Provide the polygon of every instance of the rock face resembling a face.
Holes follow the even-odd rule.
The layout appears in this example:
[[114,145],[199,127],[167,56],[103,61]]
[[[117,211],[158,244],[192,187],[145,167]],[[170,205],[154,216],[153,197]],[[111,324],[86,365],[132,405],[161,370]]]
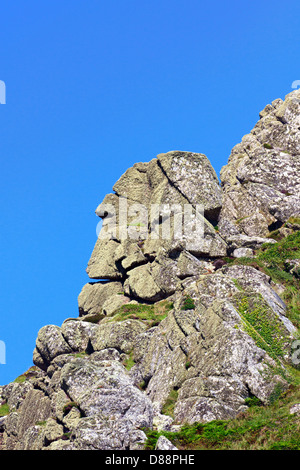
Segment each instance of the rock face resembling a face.
[[[87,272],[91,281],[84,285],[78,297],[78,312],[58,326],[49,324],[39,330],[33,354],[34,366],[25,373],[22,380],[0,387],[0,402],[10,408],[8,415],[0,418],[0,450],[144,450],[146,439],[145,428],[175,432],[182,424],[234,418],[247,409],[247,399],[255,397],[265,406],[275,394],[287,389],[291,347],[296,330],[288,315],[287,306],[280,296],[285,288],[257,265],[257,249],[265,250],[265,242],[271,251],[281,247],[272,236],[274,229],[283,237],[291,233],[299,235],[300,177],[300,90],[295,90],[283,100],[275,100],[260,113],[260,119],[252,131],[232,151],[228,163],[221,171],[221,183],[206,156],[198,153],[175,151],[160,154],[148,163],[136,163],[121,176],[95,211],[103,219],[102,228],[88,263]],[[285,274],[299,279],[299,250],[295,245],[285,260]],[[156,450],[177,450],[171,442],[161,435]]]

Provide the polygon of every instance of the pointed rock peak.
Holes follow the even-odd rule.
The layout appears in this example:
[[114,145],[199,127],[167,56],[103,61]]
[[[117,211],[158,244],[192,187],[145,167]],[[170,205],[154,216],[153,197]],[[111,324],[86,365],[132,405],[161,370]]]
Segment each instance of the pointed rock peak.
[[220,215],[219,228],[222,236],[228,238],[241,234],[249,236],[266,237],[274,230],[279,228],[293,217],[299,217],[300,209],[300,90],[295,90],[286,96],[284,101],[279,99],[266,106],[260,114],[260,119],[249,134],[243,137],[242,141],[233,148],[228,163],[221,171],[221,181],[223,189],[223,207]]

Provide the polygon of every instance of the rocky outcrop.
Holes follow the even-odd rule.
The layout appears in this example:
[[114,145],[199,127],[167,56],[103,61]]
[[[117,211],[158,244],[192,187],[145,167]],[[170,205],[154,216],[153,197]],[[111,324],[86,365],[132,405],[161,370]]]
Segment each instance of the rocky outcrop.
[[300,211],[300,90],[295,90],[286,96],[285,100],[277,99],[265,107],[260,114],[260,119],[250,133],[243,137],[242,141],[233,148],[228,163],[221,171],[221,179],[223,191],[223,204],[219,224],[220,233],[227,240],[240,234],[252,237],[265,237],[271,231],[280,227],[292,217],[299,217]]
[[[228,165],[221,171],[222,186],[205,155],[178,151],[159,155],[148,163],[137,163],[121,177],[95,211],[102,220],[102,228],[86,269],[91,281],[84,286],[78,297],[78,314],[59,325],[47,325],[39,331],[33,355],[34,366],[24,374],[19,382],[0,387],[0,399],[9,409],[9,414],[0,420],[0,433],[3,449],[48,450],[133,450],[144,449],[147,429],[175,431],[183,424],[233,418],[247,409],[247,399],[257,397],[262,404],[269,404],[274,394],[287,389],[291,346],[296,330],[288,316],[287,308],[280,295],[284,287],[276,283],[255,264],[255,253],[266,243],[277,244],[270,236],[274,228],[286,221],[285,230],[297,230],[299,210],[299,104],[300,91],[287,95],[286,101],[277,100],[265,108],[257,125],[233,150]],[[299,278],[299,260],[290,256],[286,263],[286,271]],[[177,449],[162,435],[157,444],[156,450]],[[254,263],[234,264],[227,261],[246,257]]]
[[[174,282],[178,279],[190,275],[184,262],[178,263],[179,256],[192,244],[192,250],[187,250],[197,257],[217,257],[226,255],[226,244],[215,230],[212,224],[216,223],[221,207],[221,189],[214,171],[205,155],[178,151],[159,155],[148,163],[140,163],[127,170],[114,186],[115,194],[108,195],[95,211],[103,220],[103,227],[89,262],[87,272],[92,279],[100,279],[123,280],[129,277],[140,277],[141,272],[145,283],[152,286],[149,298],[158,299],[169,295],[175,288],[169,286],[169,280],[164,282],[164,273],[161,268],[165,266],[164,260],[168,260]],[[201,212],[203,230],[195,244],[194,236],[198,234],[187,226],[184,235],[177,238],[174,232],[174,220],[176,216],[183,218],[185,206]],[[137,298],[140,290],[132,288],[132,282],[128,287]],[[182,229],[183,224],[180,220],[177,228]],[[118,229],[111,228],[113,220]],[[170,222],[169,231],[166,222]],[[197,268],[201,269],[201,262]]]

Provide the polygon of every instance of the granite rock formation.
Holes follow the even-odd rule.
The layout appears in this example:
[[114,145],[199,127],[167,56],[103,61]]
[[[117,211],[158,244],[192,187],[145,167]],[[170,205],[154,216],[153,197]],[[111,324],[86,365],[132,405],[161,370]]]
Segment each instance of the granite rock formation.
[[243,137],[242,141],[232,149],[228,164],[221,170],[221,178],[224,198],[219,224],[220,232],[227,240],[234,236],[241,234],[251,237],[265,237],[271,231],[280,227],[293,216],[299,216],[300,210],[300,184],[299,180],[300,168],[300,98],[299,89],[286,96],[285,100],[277,99],[265,107],[260,114],[260,119],[249,134]]
[[[143,449],[146,441],[145,429],[177,430],[182,424],[233,418],[247,409],[247,398],[256,397],[264,404],[268,404],[275,390],[286,390],[289,386],[287,376],[292,342],[296,331],[281,295],[283,288],[253,264],[229,264],[227,258],[254,258],[259,247],[278,243],[271,235],[276,228],[283,237],[300,228],[300,91],[296,90],[282,100],[275,100],[260,113],[260,119],[254,128],[232,151],[228,163],[221,171],[221,184],[206,155],[188,152],[174,151],[159,155],[148,163],[137,163],[125,172],[97,208],[96,213],[102,220],[102,228],[86,268],[91,281],[84,286],[78,297],[78,312],[60,325],[46,325],[39,331],[33,355],[34,366],[23,375],[24,380],[0,387],[0,400],[9,407],[9,413],[0,420],[0,435],[3,449],[48,450],[114,450]],[[289,259],[287,269],[299,278],[299,259]],[[166,438],[161,437],[156,449],[175,449]],[[165,409],[172,397],[173,403],[172,417]],[[195,221],[199,221],[202,230],[195,232]],[[183,229],[178,236],[174,227]],[[270,335],[262,335],[266,327]],[[193,213],[184,213],[185,206]]]

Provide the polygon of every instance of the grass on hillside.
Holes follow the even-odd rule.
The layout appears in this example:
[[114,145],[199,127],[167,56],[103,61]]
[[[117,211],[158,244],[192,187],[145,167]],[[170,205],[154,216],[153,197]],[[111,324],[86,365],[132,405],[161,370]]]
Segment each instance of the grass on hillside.
[[284,238],[278,240],[277,244],[266,243],[257,251],[254,258],[226,258],[227,265],[245,265],[252,266],[270,276],[273,281],[282,285],[285,289],[282,295],[281,295],[287,306],[287,316],[295,326],[296,328],[300,329],[300,279],[289,271],[287,260],[300,259],[300,231],[297,231]]
[[169,311],[173,309],[173,303],[168,300],[164,300],[153,304],[126,304],[121,307],[108,321],[122,321],[130,319],[134,319],[141,320],[148,323],[150,327],[151,326],[155,326],[161,322],[168,315]]
[[158,432],[154,430],[146,430],[147,440],[145,448],[149,450],[155,449],[156,442],[159,436],[163,435],[169,439],[179,450],[300,450],[300,436],[299,431],[300,421],[300,417],[295,414],[290,414],[290,408],[295,404],[300,402],[300,396],[299,385],[300,377],[297,378],[298,385],[297,384],[287,391],[284,396],[276,400],[270,406],[262,406],[254,400],[254,405],[249,407],[247,411],[242,413],[234,419],[228,420],[217,420],[206,423],[195,423],[191,425],[184,425],[179,432]]
[[2,403],[4,404],[0,405],[0,417],[2,417],[8,415],[10,411],[9,406],[7,403]]

